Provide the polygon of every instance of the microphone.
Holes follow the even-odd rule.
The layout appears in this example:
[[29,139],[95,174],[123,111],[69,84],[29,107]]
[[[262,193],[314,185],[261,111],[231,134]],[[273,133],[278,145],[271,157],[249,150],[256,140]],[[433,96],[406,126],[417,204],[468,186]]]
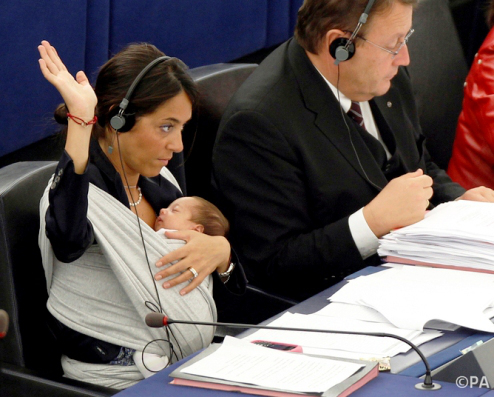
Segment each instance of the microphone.
[[223,326],[229,328],[243,328],[280,330],[293,331],[314,332],[340,334],[360,335],[364,336],[387,337],[397,339],[409,345],[420,357],[424,364],[426,371],[423,383],[419,383],[415,385],[415,389],[432,391],[441,389],[441,384],[433,383],[430,366],[426,358],[416,345],[403,337],[393,334],[369,332],[369,333],[353,331],[324,330],[318,329],[269,326],[234,323],[191,321],[172,319],[160,313],[153,312],[146,315],[145,321],[147,326],[157,328],[168,326],[171,324],[186,324],[195,325],[218,326]]
[[2,339],[6,336],[8,328],[9,322],[9,317],[6,311],[1,309],[0,310],[0,339]]

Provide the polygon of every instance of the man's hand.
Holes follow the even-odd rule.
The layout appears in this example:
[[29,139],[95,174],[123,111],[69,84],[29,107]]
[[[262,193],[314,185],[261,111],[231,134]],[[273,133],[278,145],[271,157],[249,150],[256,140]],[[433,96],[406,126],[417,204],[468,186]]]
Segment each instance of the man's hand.
[[408,173],[392,180],[388,184],[363,210],[364,217],[373,233],[379,238],[396,228],[403,227],[417,222],[423,219],[433,193],[432,187],[433,181],[428,175],[424,175],[422,170],[420,169],[412,173]]
[[483,186],[479,186],[481,187],[474,188],[467,191],[461,196],[457,199],[464,200],[478,201],[487,202],[494,202],[494,190],[487,188]]

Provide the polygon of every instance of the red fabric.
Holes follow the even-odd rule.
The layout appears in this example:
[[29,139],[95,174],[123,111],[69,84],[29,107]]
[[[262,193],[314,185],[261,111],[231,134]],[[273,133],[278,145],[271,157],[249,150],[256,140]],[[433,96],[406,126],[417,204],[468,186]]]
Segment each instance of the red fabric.
[[448,173],[452,179],[467,189],[479,186],[485,186],[494,189],[494,27],[489,33],[474,60],[466,81],[464,91],[463,108],[459,118],[453,150],[452,158],[449,164]]

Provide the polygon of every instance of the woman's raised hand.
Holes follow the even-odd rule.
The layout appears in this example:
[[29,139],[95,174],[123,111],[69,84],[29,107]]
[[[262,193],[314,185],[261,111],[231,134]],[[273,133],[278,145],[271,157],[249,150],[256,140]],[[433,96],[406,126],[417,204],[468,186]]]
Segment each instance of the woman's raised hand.
[[[40,68],[44,76],[59,92],[62,96],[68,111],[74,116],[86,123],[93,120],[97,98],[95,93],[85,73],[81,71],[77,73],[75,78],[70,74],[58,55],[57,51],[47,41],[43,41],[38,48],[41,57],[39,61]],[[74,163],[74,169],[77,174],[82,174],[85,170],[88,160],[88,155],[92,126],[75,122],[69,124],[65,146],[66,151],[72,159]]]
[[70,74],[60,58],[55,48],[47,41],[42,41],[38,48],[41,57],[39,60],[40,69],[46,79],[55,86],[62,96],[69,111],[73,114],[85,120],[91,120],[94,115],[94,110],[97,103],[97,98],[93,90],[85,73],[81,71],[77,73],[75,78]]

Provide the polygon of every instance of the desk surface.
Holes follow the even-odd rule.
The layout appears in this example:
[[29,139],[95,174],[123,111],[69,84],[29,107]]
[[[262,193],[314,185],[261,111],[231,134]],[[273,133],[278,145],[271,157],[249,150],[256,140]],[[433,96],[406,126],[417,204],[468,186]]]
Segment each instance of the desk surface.
[[[421,381],[416,378],[424,374],[425,368],[416,353],[412,350],[407,353],[392,358],[391,363],[394,374],[380,373],[378,377],[351,395],[356,397],[363,396],[369,397],[376,396],[394,396],[399,395],[400,397],[424,395],[425,391],[416,390],[414,386]],[[419,347],[428,359],[432,369],[436,368],[458,356],[460,350],[471,345],[479,339],[486,341],[491,339],[494,335],[463,329],[452,332],[445,332],[445,336],[424,344]],[[118,397],[165,396],[219,396],[219,391],[172,385],[168,384],[172,379],[167,375],[181,363],[177,363],[172,366],[128,389],[119,393]],[[289,309],[290,312],[305,314],[313,313],[328,304],[327,299],[346,283],[342,282]],[[459,388],[454,383],[436,382],[442,384],[442,390],[432,392],[434,397],[472,396],[480,396],[487,395],[494,397],[494,392],[488,389],[470,388]],[[351,276],[353,277],[382,270],[381,268],[367,268]],[[221,392],[221,396],[233,396],[238,397],[239,393]],[[249,330],[239,335],[247,335],[255,330]]]

